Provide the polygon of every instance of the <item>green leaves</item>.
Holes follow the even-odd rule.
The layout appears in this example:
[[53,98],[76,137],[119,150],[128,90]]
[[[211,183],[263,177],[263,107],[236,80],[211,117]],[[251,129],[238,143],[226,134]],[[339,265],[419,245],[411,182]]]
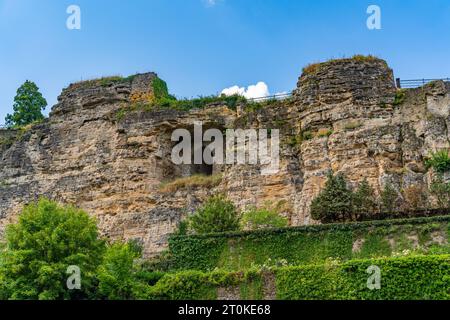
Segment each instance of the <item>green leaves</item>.
[[209,198],[203,206],[197,210],[195,214],[189,218],[189,224],[191,229],[198,234],[205,234],[219,232],[235,231],[240,229],[239,218],[234,204],[220,195]]
[[[7,291],[3,292],[7,297],[17,299],[65,299],[87,297],[91,294],[95,282],[93,274],[100,262],[104,249],[104,242],[98,238],[98,232],[95,220],[91,218],[83,211],[70,207],[62,207],[51,201],[43,199],[37,203],[26,206],[20,216],[18,223],[8,226],[6,232],[6,248],[1,252],[0,265],[0,278],[4,279],[2,287]],[[78,292],[68,290],[65,284],[68,276],[65,271],[71,265],[77,265],[82,271],[82,290]]]
[[260,208],[262,209],[255,208],[251,208],[246,211],[243,214],[241,221],[242,226],[251,230],[273,228],[278,228],[287,227],[288,223],[288,220],[277,213],[276,210],[272,210],[267,208]]
[[450,158],[448,150],[439,150],[439,151],[431,153],[431,154],[428,159],[425,160],[425,165],[429,168],[433,168],[437,173],[442,174],[446,172],[450,171]]
[[133,299],[137,297],[140,290],[145,287],[144,283],[137,278],[137,269],[134,261],[141,256],[141,252],[133,244],[129,243],[125,244],[117,243],[111,245],[106,252],[102,263],[98,271],[98,278],[99,282],[98,289],[98,294],[103,298],[112,300],[125,299]]
[[[171,269],[183,269],[212,270],[217,267],[229,270],[239,270],[251,267],[253,264],[264,265],[269,259],[276,260],[286,260],[289,264],[300,265],[323,262],[330,257],[338,258],[343,261],[359,258],[371,258],[391,255],[393,250],[400,252],[407,250],[414,251],[416,244],[414,239],[410,239],[405,235],[418,234],[419,244],[427,254],[440,253],[450,253],[448,245],[436,243],[434,251],[429,247],[433,234],[448,234],[450,216],[438,217],[372,221],[355,223],[314,225],[308,226],[250,231],[232,232],[216,234],[180,236],[175,234],[169,238],[169,245],[172,264]],[[395,243],[393,248],[387,239]]]
[[42,112],[47,105],[47,101],[43,97],[35,83],[27,80],[22,86],[20,86],[14,99],[14,103],[13,107],[14,113],[6,116],[5,120],[8,127],[18,127],[25,126],[34,122],[39,121],[44,119]]
[[[152,288],[151,295],[156,299],[184,300],[189,299],[217,299],[217,288],[240,288],[240,298],[255,299],[261,299],[265,290],[263,278],[268,276],[276,281],[270,290],[276,290],[276,298],[282,300],[421,300],[426,299],[443,300],[450,299],[449,285],[450,263],[450,255],[439,256],[416,256],[396,258],[386,258],[349,261],[345,263],[340,262],[275,268],[268,272],[264,272],[260,270],[249,270],[238,272],[228,272],[221,270],[216,270],[212,272],[203,272],[191,270],[167,274]],[[381,285],[379,290],[370,290],[367,286],[368,275],[367,270],[371,266],[378,266],[381,272]]]
[[430,191],[436,198],[440,207],[443,208],[450,208],[450,183],[445,183],[441,175],[437,175],[439,176],[433,180],[431,185],[430,187]]
[[319,220],[323,222],[344,221],[350,218],[353,210],[352,203],[352,192],[347,186],[345,179],[341,174],[334,176],[331,171],[327,177],[325,187],[317,197],[311,202],[311,215],[315,220]]
[[398,199],[398,194],[397,192],[391,184],[387,183],[384,187],[381,193],[380,199],[381,203],[381,210],[384,212],[389,213],[393,213],[396,207],[397,197]]

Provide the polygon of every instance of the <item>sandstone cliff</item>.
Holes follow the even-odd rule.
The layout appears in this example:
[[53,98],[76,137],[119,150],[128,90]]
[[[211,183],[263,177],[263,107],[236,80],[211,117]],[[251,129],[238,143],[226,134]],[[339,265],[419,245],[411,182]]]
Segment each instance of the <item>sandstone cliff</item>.
[[[222,191],[240,207],[269,201],[278,204],[293,226],[316,223],[309,215],[309,204],[323,185],[327,171],[344,172],[351,184],[356,184],[366,177],[378,192],[387,181],[393,184],[400,190],[411,185],[426,186],[431,180],[422,160],[430,151],[449,147],[449,131],[450,85],[440,81],[400,93],[395,87],[392,71],[384,61],[376,59],[342,59],[308,67],[300,78],[292,99],[273,103],[261,108],[248,108],[241,106],[234,111],[218,103],[207,108],[184,111],[167,109],[133,110],[133,104],[151,99],[155,74],[143,74],[116,81],[91,81],[71,85],[62,92],[48,119],[40,124],[20,131],[0,130],[0,228],[13,221],[24,204],[42,196],[79,206],[98,218],[101,232],[112,239],[135,239],[143,242],[147,257],[166,248],[168,236],[184,216],[210,195]],[[204,126],[218,128],[256,128],[281,129],[281,164],[279,173],[269,176],[261,176],[261,167],[252,165],[216,166],[205,168],[201,166],[176,166],[171,161],[170,155],[173,144],[170,133],[177,128],[192,128],[194,121],[202,121]],[[165,192],[160,189],[161,183],[200,172],[223,173],[223,179],[216,188],[202,187]]]

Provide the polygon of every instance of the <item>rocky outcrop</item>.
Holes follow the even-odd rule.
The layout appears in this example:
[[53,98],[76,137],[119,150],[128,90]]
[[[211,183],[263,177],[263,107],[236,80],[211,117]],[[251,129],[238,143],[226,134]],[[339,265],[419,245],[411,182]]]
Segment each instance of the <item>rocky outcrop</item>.
[[[321,64],[309,69],[300,78],[292,99],[273,103],[259,109],[240,107],[236,111],[219,104],[203,109],[184,111],[165,109],[141,110],[132,106],[153,99],[152,82],[157,74],[149,73],[115,81],[101,80],[73,84],[63,91],[46,122],[18,132],[0,130],[0,223],[2,227],[15,220],[23,205],[41,196],[76,205],[98,218],[101,231],[111,239],[135,239],[143,242],[147,257],[166,248],[168,237],[180,220],[214,192],[223,192],[239,206],[260,205],[268,201],[278,205],[294,226],[315,223],[309,216],[309,204],[323,185],[328,170],[344,173],[353,186],[366,177],[378,192],[386,182],[391,182],[399,189],[412,185],[427,185],[430,179],[422,159],[432,150],[449,146],[448,126],[450,101],[450,86],[443,82],[435,82],[421,88],[406,91],[404,97],[395,88],[392,72],[384,61],[376,59],[344,59]],[[279,173],[263,177],[260,165],[216,165],[206,170],[200,166],[175,166],[169,157],[174,143],[170,140],[173,130],[181,128],[192,130],[194,121],[202,121],[204,126],[224,130],[228,128],[255,128],[280,129],[281,159]],[[199,172],[223,173],[222,183],[214,188],[183,189],[168,193],[160,190],[161,183]]]

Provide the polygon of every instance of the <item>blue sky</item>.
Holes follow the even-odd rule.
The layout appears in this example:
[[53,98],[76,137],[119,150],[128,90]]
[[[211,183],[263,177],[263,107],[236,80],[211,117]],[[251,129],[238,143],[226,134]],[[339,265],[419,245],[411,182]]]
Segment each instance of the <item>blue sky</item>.
[[[271,93],[293,90],[302,67],[309,63],[361,53],[377,55],[387,60],[397,76],[403,78],[450,77],[450,0],[347,0],[343,1],[315,0],[127,0],[0,0],[0,124],[11,109],[16,88],[27,79],[35,81],[51,106],[63,88],[73,81],[111,75],[129,75],[137,72],[154,71],[167,81],[171,92],[180,97],[190,97],[214,94],[234,85],[244,87],[262,81],[267,84]],[[367,7],[372,4],[379,5],[382,15],[382,30],[371,30],[366,27]],[[81,30],[66,29],[67,7],[73,3],[81,8]]]

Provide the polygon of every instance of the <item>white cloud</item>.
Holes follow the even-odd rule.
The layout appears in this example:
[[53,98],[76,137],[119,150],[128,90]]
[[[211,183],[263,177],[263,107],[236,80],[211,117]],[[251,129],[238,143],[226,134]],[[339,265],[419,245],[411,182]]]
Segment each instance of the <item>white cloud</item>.
[[246,88],[244,87],[240,87],[236,85],[222,90],[221,94],[229,96],[231,95],[235,95],[235,94],[243,96],[248,99],[255,98],[260,98],[269,96],[270,94],[268,86],[263,82],[259,82],[255,85],[251,85]]
[[202,0],[205,2],[206,6],[210,7],[216,5],[219,0]]

